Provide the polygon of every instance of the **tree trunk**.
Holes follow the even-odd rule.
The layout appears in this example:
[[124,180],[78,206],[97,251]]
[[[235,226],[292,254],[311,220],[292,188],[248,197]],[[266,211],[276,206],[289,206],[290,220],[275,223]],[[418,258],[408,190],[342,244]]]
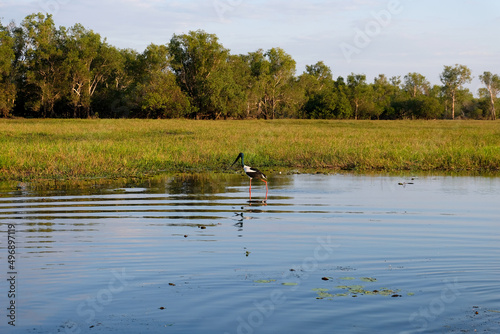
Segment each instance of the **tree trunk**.
[[496,120],[496,112],[495,108],[494,101],[493,91],[491,89],[489,90],[491,105],[491,118],[492,120]]
[[357,100],[357,99],[353,102],[355,102],[355,120],[359,119],[358,118],[358,110],[359,104]]
[[452,118],[454,121],[455,117],[455,93],[453,90],[452,95]]

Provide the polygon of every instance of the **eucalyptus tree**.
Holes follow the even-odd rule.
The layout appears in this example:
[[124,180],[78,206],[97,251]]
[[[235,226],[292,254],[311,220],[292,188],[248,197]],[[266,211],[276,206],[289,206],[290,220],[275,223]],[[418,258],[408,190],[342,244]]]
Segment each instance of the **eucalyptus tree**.
[[299,78],[300,86],[303,87],[305,102],[303,107],[304,117],[309,118],[336,118],[335,111],[337,101],[337,97],[335,91],[335,83],[332,78],[332,74],[330,68],[320,61],[313,65],[306,65],[306,70]]
[[416,72],[412,72],[404,76],[403,90],[413,99],[419,95],[426,95],[430,88],[430,84],[428,80],[422,75]]
[[265,106],[267,103],[266,89],[267,85],[267,76],[270,70],[270,66],[269,61],[266,59],[265,52],[261,49],[254,52],[250,52],[246,55],[241,55],[241,57],[247,65],[249,73],[249,78],[247,84],[247,99],[248,103],[247,112],[247,116],[258,117],[265,116]]
[[227,105],[228,111],[225,115],[225,117],[241,118],[247,118],[250,114],[250,106],[249,99],[253,78],[252,78],[246,57],[242,55],[230,55],[227,61],[229,67],[227,73],[230,77],[227,81],[228,85],[225,86],[231,91],[230,99],[227,99]]
[[138,66],[138,59],[139,55],[137,51],[130,49],[118,49],[112,46],[107,45],[103,49],[103,57],[108,60],[109,67],[105,70],[112,69],[102,77],[102,81],[97,85],[91,99],[91,111],[93,117],[114,118],[122,118],[131,116],[135,117],[136,115],[131,114],[132,109],[138,107],[134,103],[133,96],[135,84],[138,82],[138,76],[141,71]]
[[392,85],[398,90],[399,90],[402,82],[401,80],[401,76],[394,76],[389,79],[389,80]]
[[272,48],[265,52],[261,49],[243,56],[249,67],[251,77],[250,88],[251,93],[248,100],[252,114],[256,117],[261,117],[267,119],[271,119],[283,116],[288,112],[287,107],[297,104],[297,97],[296,86],[294,81],[295,65],[295,60],[283,50],[279,48]]
[[255,108],[253,107],[258,104],[251,102],[257,100],[255,92],[255,83],[256,81],[254,76],[252,76],[250,65],[250,56],[241,54],[239,55],[231,55],[228,59],[228,63],[231,69],[235,90],[235,97],[231,102],[230,106],[232,111],[227,117],[240,118],[250,118],[254,116]]
[[455,66],[444,66],[444,69],[440,76],[440,79],[443,84],[443,89],[445,94],[451,101],[451,116],[453,120],[455,117],[455,106],[457,99],[459,91],[462,89],[464,84],[470,83],[472,79],[471,70],[467,66],[463,65],[456,64]]
[[306,65],[306,73],[316,79],[316,80],[319,84],[319,89],[322,89],[324,84],[326,83],[327,84],[333,81],[332,72],[330,68],[322,61],[318,61],[316,64],[312,65]]
[[490,118],[495,121],[496,117],[496,112],[495,105],[497,97],[500,91],[500,78],[497,74],[493,74],[490,72],[486,71],[481,75],[479,76],[480,80],[486,87],[479,92],[483,95],[489,98],[490,106]]
[[54,105],[63,97],[64,81],[65,74],[62,71],[62,64],[64,57],[62,45],[63,41],[58,30],[55,27],[51,14],[46,16],[40,13],[27,16],[21,24],[23,45],[20,68],[23,72],[23,88],[25,92],[27,100],[25,106],[34,112],[34,116],[39,116],[43,117],[54,116]]
[[348,95],[351,103],[354,114],[354,119],[357,119],[361,117],[366,117],[369,113],[370,109],[373,108],[373,101],[372,99],[373,95],[373,91],[371,86],[367,84],[366,79],[366,75],[362,74],[357,74],[351,73],[347,78]]
[[136,81],[129,98],[135,105],[135,110],[133,115],[137,117],[156,118],[165,118],[184,117],[189,110],[189,101],[186,95],[176,83],[176,78],[170,67],[168,48],[166,45],[160,45],[150,44],[143,52],[137,56],[137,64],[134,70],[136,74]]
[[178,83],[183,91],[189,96],[192,106],[192,117],[197,118],[213,118],[225,117],[230,112],[228,102],[234,98],[235,92],[234,91],[235,87],[230,67],[228,64],[229,50],[224,48],[219,42],[215,34],[210,34],[202,30],[191,31],[187,34],[175,35],[171,38],[168,47],[171,57],[171,67],[176,76]]
[[[308,118],[312,118],[327,119],[337,118],[336,110],[338,101],[337,96],[335,92],[334,83],[332,82],[327,89],[319,90],[306,95],[306,100],[303,107],[304,117]],[[303,78],[300,79],[304,80]]]
[[384,114],[392,114],[392,101],[397,89],[384,74],[379,74],[379,76],[374,79],[374,83],[372,85],[373,92],[374,110],[371,115],[375,116],[378,120]]
[[269,64],[267,67],[267,71],[262,78],[264,80],[265,90],[265,95],[264,112],[265,118],[269,118],[273,119],[280,115],[292,95],[292,89],[294,76],[296,69],[296,64],[295,60],[281,48],[273,48],[267,51],[265,55]]
[[404,81],[402,85],[403,94],[405,97],[403,104],[407,117],[429,119],[434,119],[439,117],[442,111],[437,94],[435,93],[426,77],[416,72],[412,72],[404,76]]
[[16,94],[16,87],[14,81],[14,64],[15,58],[14,45],[14,41],[8,29],[0,23],[0,117],[5,117],[10,115],[14,105]]
[[349,90],[347,86],[343,77],[339,76],[335,82],[334,87],[335,87],[336,99],[335,114],[336,118],[343,119],[348,119],[352,117],[352,107],[348,96]]
[[241,107],[242,102],[245,100],[245,95],[242,88],[238,83],[237,75],[233,71],[230,55],[224,64],[208,82],[208,90],[209,103],[212,108],[209,117],[215,119],[233,117]]
[[63,44],[64,52],[63,68],[67,78],[67,88],[70,104],[73,110],[73,117],[91,117],[91,100],[99,86],[103,83],[121,67],[120,56],[119,52],[113,47],[107,44],[105,40],[101,40],[101,36],[91,30],[88,30],[79,24],[76,24],[67,31],[64,46]]

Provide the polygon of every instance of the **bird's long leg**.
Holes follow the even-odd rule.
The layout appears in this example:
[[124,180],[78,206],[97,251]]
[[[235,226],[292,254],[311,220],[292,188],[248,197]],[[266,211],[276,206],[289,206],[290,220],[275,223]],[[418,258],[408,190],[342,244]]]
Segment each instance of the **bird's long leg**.
[[249,198],[250,196],[249,200],[251,200],[251,183],[252,179],[250,177],[250,181],[249,194]]
[[268,191],[268,186],[267,181],[263,180],[261,180],[265,182],[266,188],[266,196],[265,200],[267,201]]

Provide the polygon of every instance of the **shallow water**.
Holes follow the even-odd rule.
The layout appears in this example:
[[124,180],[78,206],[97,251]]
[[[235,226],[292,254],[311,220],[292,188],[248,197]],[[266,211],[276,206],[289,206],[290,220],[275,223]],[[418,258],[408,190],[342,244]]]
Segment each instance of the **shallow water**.
[[[500,227],[498,206],[500,178],[476,177],[422,176],[415,179],[391,176],[327,175],[274,175],[270,177],[268,201],[262,202],[266,188],[257,181],[252,184],[252,202],[248,202],[248,179],[240,175],[181,175],[150,180],[139,183],[39,191],[26,188],[0,191],[0,269],[1,333],[169,332],[175,333],[419,333],[500,332]],[[15,261],[8,268],[8,231],[15,239]],[[15,301],[15,327],[9,325],[9,304]],[[14,288],[7,279],[13,276]],[[16,296],[8,296],[13,287]]]

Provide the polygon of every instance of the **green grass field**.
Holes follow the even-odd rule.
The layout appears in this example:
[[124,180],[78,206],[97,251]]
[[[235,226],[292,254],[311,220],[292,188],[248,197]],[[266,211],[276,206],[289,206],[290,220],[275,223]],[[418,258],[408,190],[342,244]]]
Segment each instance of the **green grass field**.
[[226,171],[239,152],[244,152],[247,164],[267,171],[293,169],[305,170],[309,172],[348,170],[363,172],[380,171],[394,172],[401,171],[454,171],[479,173],[486,172],[500,173],[500,121],[390,121],[260,120],[238,121],[152,120],[51,120],[1,119],[0,124],[0,180],[82,179],[97,177],[124,177],[152,175],[164,172]]

